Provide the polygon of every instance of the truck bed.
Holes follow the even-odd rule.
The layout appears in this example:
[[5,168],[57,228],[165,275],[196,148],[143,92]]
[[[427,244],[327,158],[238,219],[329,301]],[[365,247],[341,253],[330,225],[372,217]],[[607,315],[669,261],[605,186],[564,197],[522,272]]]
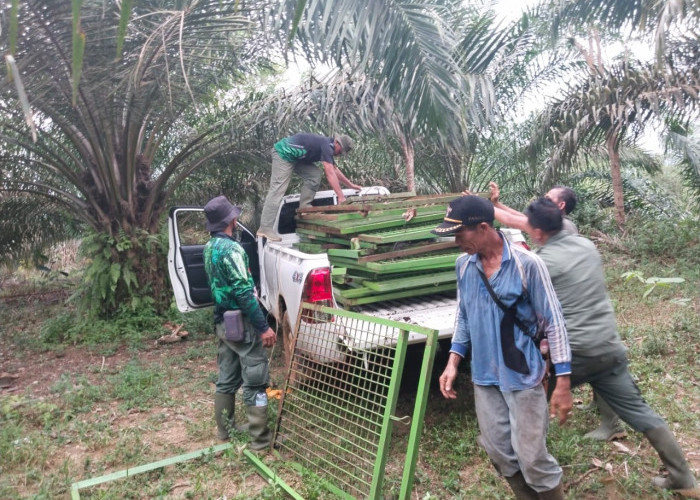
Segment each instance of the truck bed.
[[[353,308],[357,312],[373,316],[411,324],[416,324],[439,331],[439,339],[446,339],[451,338],[454,330],[457,303],[456,292],[386,301],[369,304]],[[409,338],[409,343],[422,342],[422,338],[414,333]]]

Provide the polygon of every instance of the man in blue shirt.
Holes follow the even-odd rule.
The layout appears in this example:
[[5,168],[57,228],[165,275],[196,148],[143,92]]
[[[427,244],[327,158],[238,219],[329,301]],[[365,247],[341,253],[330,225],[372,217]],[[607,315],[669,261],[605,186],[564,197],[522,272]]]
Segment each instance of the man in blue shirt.
[[536,341],[539,332],[547,337],[557,384],[551,399],[551,411],[564,423],[573,404],[569,384],[571,356],[564,319],[545,266],[540,258],[516,245],[512,245],[493,227],[494,209],[490,201],[469,194],[451,202],[443,223],[432,232],[439,235],[455,235],[455,241],[466,254],[459,257],[456,264],[458,299],[457,319],[447,366],[440,378],[440,389],[445,398],[454,400],[457,396],[454,387],[458,366],[462,359],[471,354],[471,370],[477,417],[481,435],[479,440],[496,468],[508,481],[518,499],[563,499],[562,470],[546,448],[546,438],[549,416],[545,391],[542,383],[546,373],[546,365]]
[[270,185],[263,207],[260,224],[257,235],[266,238],[270,241],[280,241],[281,237],[273,227],[276,214],[293,174],[299,175],[303,182],[300,192],[300,207],[310,205],[321,183],[321,169],[314,164],[320,161],[330,186],[337,194],[338,204],[346,201],[340,185],[342,183],[351,188],[362,189],[359,185],[355,184],[346,177],[335,164],[334,156],[347,154],[353,147],[353,141],[348,135],[340,135],[335,138],[306,133],[301,133],[282,139],[275,144],[272,151],[272,165]]

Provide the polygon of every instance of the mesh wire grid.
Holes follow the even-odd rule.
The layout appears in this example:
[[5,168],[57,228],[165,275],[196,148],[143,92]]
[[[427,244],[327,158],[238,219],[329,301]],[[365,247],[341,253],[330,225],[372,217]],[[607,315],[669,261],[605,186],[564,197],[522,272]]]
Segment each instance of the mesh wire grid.
[[[276,427],[276,446],[282,456],[323,479],[348,496],[358,498],[370,498],[380,491],[391,426],[392,413],[395,409],[409,325],[323,307],[303,303],[295,329],[297,334],[286,386]],[[318,363],[318,359],[337,360],[331,363]]]

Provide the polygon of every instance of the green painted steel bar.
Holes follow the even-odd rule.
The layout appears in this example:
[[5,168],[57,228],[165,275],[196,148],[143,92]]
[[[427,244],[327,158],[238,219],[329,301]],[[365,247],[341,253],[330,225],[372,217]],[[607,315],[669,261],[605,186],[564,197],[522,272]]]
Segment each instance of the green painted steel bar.
[[325,253],[326,249],[323,248],[321,244],[311,243],[305,243],[301,242],[296,244],[296,248],[300,251],[305,253],[314,254],[321,253]]
[[434,266],[445,264],[454,266],[457,258],[460,254],[458,251],[435,256],[429,256],[391,261],[368,262],[363,264],[370,270],[388,272],[398,272],[406,270],[410,271],[418,269],[434,269]]
[[433,205],[441,204],[446,206],[451,201],[462,196],[462,193],[443,193],[445,194],[433,195],[423,195],[410,197],[403,199],[383,202],[379,201],[369,204],[364,204],[376,209],[381,207],[388,208],[408,208],[416,206]]
[[403,259],[392,261],[383,261],[360,263],[351,259],[347,259],[339,257],[333,257],[329,258],[331,263],[354,269],[364,269],[380,273],[393,273],[406,271],[431,270],[454,267],[457,257],[461,254],[458,252],[451,252],[444,254]]
[[185,461],[216,453],[233,447],[231,443],[227,443],[165,459],[155,462],[119,471],[98,477],[77,482],[72,484],[71,489],[71,495],[73,500],[79,500],[80,496],[78,490],[123,478],[128,477]]
[[289,464],[293,469],[297,470],[297,472],[316,478],[317,482],[324,488],[334,494],[340,498],[347,500],[355,500],[355,497],[346,493],[328,481],[309,470],[302,465],[297,462],[294,462]]
[[399,500],[410,500],[418,457],[420,440],[423,429],[425,413],[427,406],[430,387],[430,382],[437,346],[438,336],[437,331],[433,331],[426,338],[425,347],[416,396],[416,401],[413,413],[411,426],[404,465],[403,475],[401,483],[401,488],[399,496]]
[[419,226],[404,228],[397,230],[385,231],[365,234],[364,232],[356,236],[362,245],[362,243],[386,244],[400,242],[413,241],[436,238],[436,235],[430,232],[435,228],[436,224],[426,224]]
[[336,300],[345,306],[349,307],[377,302],[380,301],[412,297],[434,293],[438,293],[455,290],[455,283],[442,284],[444,285],[427,287],[423,288],[411,289],[403,291],[377,295],[347,299],[341,296],[336,296]]
[[266,477],[271,484],[275,484],[281,487],[289,495],[296,500],[304,500],[304,497],[300,495],[272,470],[263,463],[257,455],[246,448],[243,453],[253,465],[257,468],[259,473],[264,477]]
[[316,242],[331,243],[343,245],[349,247],[350,241],[346,238],[342,238],[330,236],[322,231],[317,231],[309,229],[298,228],[297,227],[296,231],[302,239],[307,239],[311,242]]
[[[437,331],[431,329],[304,302],[295,327],[297,331],[302,317],[315,317],[314,312],[330,315],[331,321],[307,324],[308,334],[322,337],[329,327],[351,329],[377,336],[376,348],[365,351],[354,350],[350,355],[353,359],[329,369],[317,364],[300,364],[298,373],[304,383],[286,381],[275,433],[282,432],[287,434],[287,440],[279,445],[297,457],[285,463],[303,473],[319,479],[318,485],[343,499],[367,498],[377,500],[383,498],[384,483],[391,475],[392,483],[401,471],[386,470],[390,455],[392,432],[410,331],[436,340]],[[421,392],[428,391],[428,366],[424,360],[421,377],[426,383],[422,385]],[[304,360],[304,348],[294,343],[294,359]],[[413,412],[413,420],[422,424],[425,408]],[[416,448],[407,463],[415,473]],[[405,484],[405,476],[400,486],[401,490],[410,492],[413,483]],[[412,432],[417,447],[421,428],[414,428]],[[421,393],[416,399],[424,403],[428,400]],[[434,349],[425,349],[428,356],[434,356]],[[297,370],[291,362],[288,370]],[[391,343],[383,345],[382,338]]]
[[328,249],[327,252],[329,256],[335,256],[347,258],[358,258],[362,256],[369,255],[372,251],[369,249],[363,249],[359,250],[349,249]]
[[[323,214],[315,219],[311,216],[297,217],[297,223],[310,224],[326,227],[352,228],[365,225],[368,223],[375,223],[391,221],[406,222],[402,216],[407,211],[404,209],[396,209],[392,210],[379,210],[367,212],[368,216],[364,217],[360,214],[345,214],[348,215],[355,215],[356,217],[343,220],[330,220],[326,218],[330,214]],[[445,206],[416,206],[414,218],[421,216],[429,216],[441,218],[444,216]]]
[[388,444],[390,440],[393,423],[393,417],[397,405],[405,357],[408,344],[408,339],[409,331],[401,329],[399,333],[396,346],[391,380],[387,396],[387,400],[381,434],[379,440],[378,451],[375,463],[372,486],[371,487],[369,497],[371,499],[378,499],[383,498],[382,489],[386,463],[388,458],[389,448]]
[[353,288],[342,288],[338,287],[333,289],[334,294],[338,295],[345,299],[351,299],[364,297],[371,296],[377,293],[373,290],[365,287]]
[[[418,215],[409,221],[399,217],[387,217],[386,220],[370,220],[359,223],[352,221],[324,225],[319,223],[323,221],[311,223],[307,221],[298,223],[296,228],[308,229],[325,232],[332,235],[349,235],[390,228],[405,227],[422,224],[432,221],[438,221],[443,219],[443,213],[442,212],[423,215]],[[348,223],[353,222],[353,224]]]
[[437,273],[430,273],[422,275],[377,281],[364,280],[362,284],[365,287],[377,292],[389,292],[399,290],[421,287],[429,285],[450,282],[456,282],[456,274],[453,270]]
[[366,263],[359,263],[355,260],[336,257],[332,257],[329,259],[332,265],[337,265],[355,270],[362,270],[371,273],[375,273],[379,275],[392,274],[407,272],[430,271],[436,271],[446,269],[454,269],[455,262],[459,254],[456,253],[449,256],[423,257],[415,259],[403,259],[396,261],[385,261]]

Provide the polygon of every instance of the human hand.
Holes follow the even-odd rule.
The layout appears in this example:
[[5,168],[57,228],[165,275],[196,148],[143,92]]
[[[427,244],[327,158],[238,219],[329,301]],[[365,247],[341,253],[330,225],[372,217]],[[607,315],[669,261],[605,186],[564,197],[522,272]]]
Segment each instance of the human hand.
[[272,329],[268,327],[268,329],[260,335],[264,347],[271,347],[275,345],[277,337],[276,333]]
[[473,193],[467,188],[466,188],[462,191],[462,195],[472,195]]
[[440,388],[441,392],[446,399],[457,399],[457,394],[454,388],[454,383],[456,379],[457,375],[457,371],[452,366],[448,365],[443,372],[439,379]]
[[556,386],[552,394],[550,402],[550,417],[558,416],[560,425],[564,425],[573,406],[573,401],[570,389],[570,379],[568,375],[564,376],[560,376],[556,378]]
[[490,199],[494,205],[495,204],[499,202],[499,200],[500,192],[498,184],[494,182],[490,182],[489,184],[490,194]]

